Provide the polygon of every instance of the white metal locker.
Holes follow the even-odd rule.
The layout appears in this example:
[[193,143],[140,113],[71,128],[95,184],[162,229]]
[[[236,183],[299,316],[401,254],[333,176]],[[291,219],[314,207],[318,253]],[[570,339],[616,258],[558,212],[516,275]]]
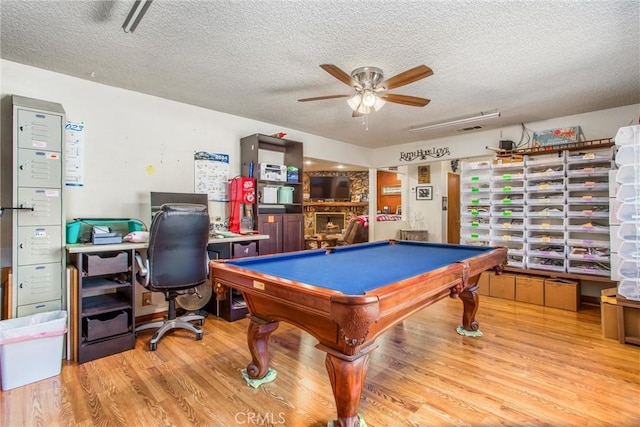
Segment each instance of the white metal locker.
[[60,186],[62,172],[61,155],[59,152],[55,152],[39,150],[18,149],[18,157],[17,176],[20,187],[36,187],[59,188]]
[[[19,148],[24,148],[62,152],[62,135],[63,117],[58,114],[47,114],[46,112],[34,111],[26,107],[20,106],[17,110],[17,118],[16,122],[17,130],[17,144]],[[20,97],[14,97],[14,103],[16,98],[19,102],[26,99]]]
[[18,226],[55,225],[61,225],[62,204],[61,189],[37,188],[30,188],[18,187],[17,206],[24,208],[33,208],[33,210],[18,210]]
[[59,243],[61,238],[61,226],[47,226],[19,227],[17,240],[18,264],[24,265],[60,262],[62,255],[62,248]]

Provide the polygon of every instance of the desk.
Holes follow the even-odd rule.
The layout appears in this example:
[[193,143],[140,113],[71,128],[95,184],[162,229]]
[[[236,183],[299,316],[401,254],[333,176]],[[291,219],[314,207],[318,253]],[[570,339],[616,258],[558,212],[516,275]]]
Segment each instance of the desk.
[[[98,245],[95,245],[91,243],[84,243],[66,244],[66,252],[70,254],[76,253],[99,252],[108,252],[113,251],[146,249],[148,246],[148,242],[137,243],[127,242],[122,242],[122,243]],[[215,238],[211,237],[208,242],[209,246],[210,244],[245,242],[248,241],[269,239],[269,235],[259,234],[246,234],[248,235],[243,235],[221,238]]]
[[337,409],[338,425],[355,427],[359,425],[357,414],[370,352],[376,348],[375,339],[413,313],[447,296],[460,297],[463,303],[462,325],[470,332],[478,329],[475,316],[478,306],[477,281],[481,272],[493,268],[499,273],[506,262],[506,249],[392,240],[236,260],[211,261],[210,278],[217,294],[224,293],[227,286],[241,290],[248,306],[250,321],[247,340],[252,357],[247,369],[249,378],[261,378],[268,374],[268,338],[281,321],[286,321],[308,332],[318,340],[317,348],[327,353],[325,363],[332,386]]
[[[135,348],[136,284],[135,278],[137,266],[134,260],[135,251],[148,249],[148,242],[138,243],[125,242],[114,244],[97,245],[91,244],[70,244],[66,246],[69,264],[74,267],[74,274],[70,274],[68,287],[71,295],[69,307],[70,313],[70,330],[68,344],[68,356],[81,363]],[[222,238],[210,238],[209,247],[227,246],[226,253],[232,253],[233,246],[244,242],[268,239],[267,235],[256,234]]]

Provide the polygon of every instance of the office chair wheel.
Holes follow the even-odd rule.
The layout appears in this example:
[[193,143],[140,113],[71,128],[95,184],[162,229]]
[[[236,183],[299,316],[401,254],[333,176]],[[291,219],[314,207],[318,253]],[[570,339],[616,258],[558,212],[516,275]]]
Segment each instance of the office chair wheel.
[[198,332],[196,335],[196,340],[202,340],[203,336],[203,333],[202,332]]
[[156,351],[157,349],[157,343],[150,343],[150,345],[149,346],[151,351]]

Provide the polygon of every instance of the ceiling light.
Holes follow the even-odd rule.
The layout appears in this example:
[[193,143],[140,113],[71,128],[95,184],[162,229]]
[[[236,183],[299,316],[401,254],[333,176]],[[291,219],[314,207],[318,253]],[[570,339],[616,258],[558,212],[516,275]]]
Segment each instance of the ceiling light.
[[377,98],[377,97],[373,92],[369,91],[365,91],[362,96],[362,103],[367,107],[373,107],[376,102]]
[[374,111],[378,111],[386,102],[385,100],[377,96],[376,97],[376,101],[374,105],[373,106]]
[[347,103],[351,109],[361,114],[369,114],[372,110],[377,111],[387,102],[376,95],[376,94],[370,91],[366,91],[363,93],[358,93],[351,97],[347,99]]
[[371,107],[369,107],[361,103],[356,110],[357,112],[362,114],[365,115],[370,113],[371,111]]
[[356,94],[350,98],[347,99],[347,102],[350,108],[356,111],[361,104],[361,96],[360,94]]
[[122,27],[126,33],[133,33],[137,27],[142,18],[151,4],[153,0],[135,0],[134,4],[131,9]]
[[495,118],[500,117],[500,112],[496,111],[491,113],[480,113],[480,115],[446,122],[436,124],[417,127],[410,128],[408,132],[418,132],[442,128],[464,124],[486,120]]

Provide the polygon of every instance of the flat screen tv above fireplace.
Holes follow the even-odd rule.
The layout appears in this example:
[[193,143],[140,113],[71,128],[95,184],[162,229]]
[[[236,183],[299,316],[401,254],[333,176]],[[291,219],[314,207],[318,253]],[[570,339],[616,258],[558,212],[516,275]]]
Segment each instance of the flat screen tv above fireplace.
[[314,177],[310,177],[310,189],[309,196],[310,200],[322,200],[345,201],[351,201],[350,190],[350,178],[346,176],[316,176]]

